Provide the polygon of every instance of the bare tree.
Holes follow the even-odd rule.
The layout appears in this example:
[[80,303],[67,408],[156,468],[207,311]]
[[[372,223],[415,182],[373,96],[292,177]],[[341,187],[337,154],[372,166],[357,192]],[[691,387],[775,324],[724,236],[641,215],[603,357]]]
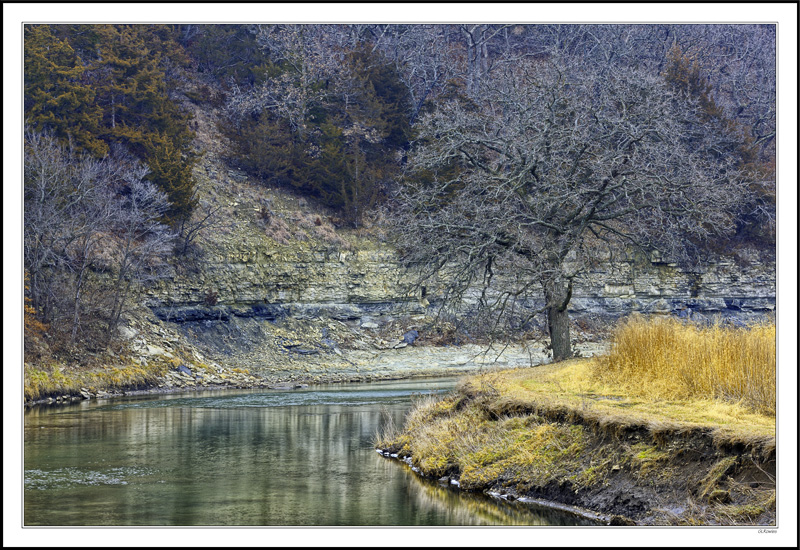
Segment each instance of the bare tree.
[[51,134],[42,134],[28,130],[25,135],[24,208],[24,246],[26,271],[30,274],[29,294],[35,311],[55,332],[63,335],[65,342],[72,346],[88,324],[105,324],[106,341],[111,337],[132,291],[162,273],[172,239],[171,231],[160,221],[169,204],[164,194],[143,179],[148,169],[120,150],[115,150],[115,158],[97,159],[75,155],[69,147],[62,146]]
[[462,85],[470,95],[477,94],[481,85],[487,78],[500,54],[511,55],[518,40],[511,40],[510,25],[464,24],[460,25],[376,25],[371,28],[374,49],[382,51],[386,58],[393,61],[411,97],[411,110],[410,119],[413,125],[426,103],[434,102],[439,95],[455,85]]
[[197,200],[198,207],[193,211],[191,216],[181,219],[177,232],[176,240],[177,244],[175,254],[179,256],[183,256],[187,254],[200,233],[204,230],[208,230],[217,227],[221,224],[221,219],[220,212],[223,206],[219,205],[212,205],[206,202],[199,201],[197,198],[198,189],[196,187],[191,201]]
[[54,301],[55,295],[49,284],[49,272],[64,269],[66,258],[65,250],[73,240],[70,217],[66,214],[74,205],[80,202],[80,189],[77,185],[71,201],[62,191],[63,182],[71,179],[70,168],[62,149],[52,135],[42,135],[26,128],[24,166],[24,244],[25,264],[30,277],[30,290],[32,305],[39,314],[49,318],[55,308]]
[[697,106],[670,89],[659,75],[623,65],[613,68],[553,49],[544,57],[495,67],[492,79],[483,83],[478,98],[440,102],[437,111],[420,119],[419,138],[409,157],[408,169],[390,215],[404,259],[420,271],[420,284],[442,275],[445,304],[458,305],[474,291],[472,307],[502,315],[542,296],[555,360],[571,357],[568,309],[574,279],[600,250],[613,251],[632,244],[647,250],[657,250],[676,261],[689,259],[693,248],[710,235],[732,230],[739,206],[749,191],[731,159],[725,156],[712,121],[704,121]]
[[107,337],[109,341],[113,338],[121,316],[129,305],[133,290],[163,277],[168,268],[166,259],[172,250],[174,238],[172,231],[160,221],[169,207],[166,195],[145,179],[148,169],[143,166],[135,166],[124,174],[125,196],[118,204],[117,214],[113,228],[115,244],[113,274],[108,312]]
[[482,24],[470,24],[468,25],[459,25],[460,33],[464,39],[466,48],[466,75],[465,73],[467,91],[470,96],[475,97],[480,91],[480,86],[485,80],[491,68],[492,59],[489,54],[489,43],[507,27]]
[[343,64],[344,51],[337,43],[338,34],[335,29],[322,25],[260,25],[257,29],[257,40],[260,48],[269,54],[271,59],[289,69],[276,76],[268,76],[252,90],[234,90],[227,106],[228,111],[239,114],[269,111],[289,121],[293,130],[302,138],[307,130],[306,125],[314,110],[326,105],[329,96],[335,87],[331,81],[336,79]]
[[108,231],[113,215],[113,197],[108,185],[117,168],[106,161],[73,155],[70,149],[59,144],[53,136],[27,130],[25,137],[25,261],[31,277],[30,293],[33,307],[48,321],[67,329],[70,344],[75,342],[90,301],[86,295],[90,268],[100,249],[103,236]]
[[688,25],[678,27],[676,43],[685,51],[701,61],[707,77],[714,87],[714,98],[725,111],[726,116],[746,126],[753,137],[762,148],[773,148],[776,134],[776,25]]
[[776,25],[672,24],[643,25],[557,25],[525,26],[518,43],[525,47],[517,50],[529,55],[556,49],[609,68],[624,66],[647,70],[654,74],[662,74],[669,57],[668,52],[674,45],[702,66],[704,78],[711,83],[714,99],[725,112],[725,116],[746,126],[758,144],[768,148],[775,138],[776,102]]

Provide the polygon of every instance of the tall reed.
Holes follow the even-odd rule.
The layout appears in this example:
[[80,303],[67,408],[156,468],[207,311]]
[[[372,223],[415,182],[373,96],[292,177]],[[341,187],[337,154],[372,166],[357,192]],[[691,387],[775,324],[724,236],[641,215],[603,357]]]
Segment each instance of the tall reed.
[[646,318],[634,316],[619,324],[612,337],[611,351],[598,359],[598,373],[603,381],[622,387],[628,392],[650,398],[665,399],[711,398],[737,402],[750,409],[763,414],[775,415],[776,406],[776,328],[774,322],[756,324],[743,328],[730,327],[718,322],[712,325],[702,326],[672,318]]

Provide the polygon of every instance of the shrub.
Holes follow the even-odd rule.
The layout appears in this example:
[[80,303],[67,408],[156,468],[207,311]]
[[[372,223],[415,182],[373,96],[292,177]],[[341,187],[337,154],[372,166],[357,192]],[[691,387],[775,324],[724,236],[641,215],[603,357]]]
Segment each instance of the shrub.
[[204,297],[204,302],[206,306],[214,306],[217,304],[219,296],[218,292],[210,289],[208,289]]

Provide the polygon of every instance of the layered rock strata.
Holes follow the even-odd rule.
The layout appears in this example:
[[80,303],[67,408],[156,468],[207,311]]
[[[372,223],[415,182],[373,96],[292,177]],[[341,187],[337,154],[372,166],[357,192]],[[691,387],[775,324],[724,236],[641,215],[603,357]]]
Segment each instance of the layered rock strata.
[[[343,251],[325,247],[314,247],[304,243],[303,247],[267,249],[263,246],[248,250],[234,249],[208,262],[195,273],[175,277],[149,292],[144,302],[161,320],[175,322],[227,321],[235,317],[273,321],[286,317],[309,319],[323,317],[346,321],[359,321],[370,326],[402,314],[421,314],[437,302],[436,288],[425,288],[425,295],[403,293],[403,273],[393,252],[389,248],[352,251]],[[603,264],[577,278],[569,311],[573,317],[596,316],[615,318],[632,312],[674,314],[684,317],[721,315],[743,321],[775,311],[775,265],[773,261],[762,261],[756,252],[739,252],[739,256],[721,259],[690,271],[653,259],[629,258]]]

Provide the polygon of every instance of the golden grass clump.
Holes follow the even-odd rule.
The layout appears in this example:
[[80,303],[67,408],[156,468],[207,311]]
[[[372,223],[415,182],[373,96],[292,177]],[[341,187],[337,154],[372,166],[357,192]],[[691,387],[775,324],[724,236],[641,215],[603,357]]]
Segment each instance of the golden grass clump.
[[[586,442],[585,431],[579,426],[549,424],[534,416],[505,416],[493,420],[479,401],[470,401],[463,407],[457,407],[458,397],[452,396],[443,398],[430,398],[418,401],[406,417],[402,433],[391,427],[376,437],[376,445],[397,449],[401,455],[410,455],[414,464],[428,476],[439,477],[457,473],[462,489],[475,490],[486,488],[501,478],[514,482],[545,483],[568,463],[579,461]],[[580,470],[574,466],[565,468],[567,472]]]
[[774,415],[776,407],[776,328],[774,322],[751,325],[745,328],[728,327],[718,323],[708,326],[695,325],[672,318],[646,318],[634,316],[619,325],[612,336],[612,347],[609,353],[598,358],[597,372],[604,382],[620,386],[630,393],[651,399],[719,399],[740,404],[760,414]]

